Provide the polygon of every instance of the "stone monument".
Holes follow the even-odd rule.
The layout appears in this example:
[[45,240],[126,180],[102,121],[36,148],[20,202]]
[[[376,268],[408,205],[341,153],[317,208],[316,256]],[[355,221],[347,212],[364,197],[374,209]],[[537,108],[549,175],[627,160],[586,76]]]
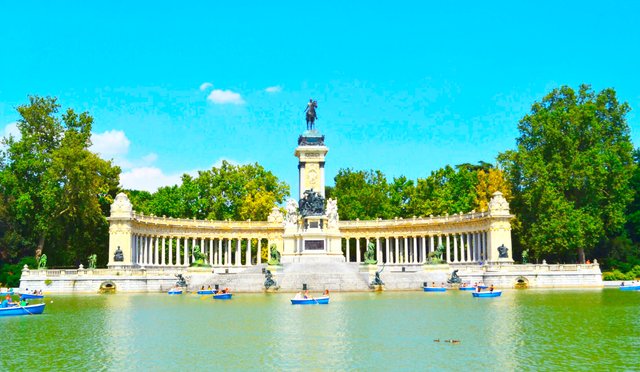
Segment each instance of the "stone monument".
[[288,200],[286,208],[287,212],[283,222],[285,228],[283,237],[284,245],[281,259],[282,263],[299,262],[345,262],[341,247],[341,237],[338,225],[337,205],[334,200],[325,201],[325,174],[324,170],[325,160],[328,149],[325,145],[325,137],[315,127],[317,102],[312,99],[309,103],[307,113],[312,109],[312,117],[307,116],[307,129],[298,137],[298,146],[293,154],[299,159],[298,167],[299,171],[299,202]]

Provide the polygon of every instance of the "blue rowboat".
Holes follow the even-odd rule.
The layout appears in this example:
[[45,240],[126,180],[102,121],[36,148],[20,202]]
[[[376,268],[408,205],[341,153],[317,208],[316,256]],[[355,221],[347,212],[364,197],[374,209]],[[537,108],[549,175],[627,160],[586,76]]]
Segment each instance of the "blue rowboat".
[[630,285],[628,286],[620,286],[619,289],[625,291],[629,291],[640,290],[640,285]]
[[9,292],[0,292],[0,296],[13,295],[14,295],[14,293],[11,289]]
[[459,287],[459,290],[465,291],[469,291],[476,290],[476,288],[485,289],[489,288],[488,287],[484,285],[481,285],[477,286],[473,286]]
[[171,290],[167,292],[169,293],[167,294],[172,295],[178,295],[182,294],[182,290]]
[[20,294],[20,298],[23,299],[43,299],[44,297],[44,295],[40,295],[24,293],[25,294]]
[[23,306],[12,306],[4,308],[0,308],[0,317],[4,316],[8,316],[29,315],[42,314],[46,305],[43,302],[42,304],[38,304]]
[[232,294],[230,293],[222,293],[220,294],[214,294],[213,297],[214,299],[227,300],[231,299],[232,298]]
[[211,295],[216,293],[216,291],[212,289],[208,290],[201,290],[197,291],[197,294],[200,295]]
[[426,292],[446,292],[446,288],[444,287],[423,287],[423,291]]
[[497,297],[501,296],[502,292],[503,291],[497,290],[492,291],[494,292],[489,291],[483,292],[472,292],[472,296],[475,297],[487,298],[490,297]]
[[292,306],[293,305],[303,305],[324,304],[328,304],[329,302],[329,296],[322,296],[324,297],[312,298],[303,298],[297,299],[295,298],[291,299]]

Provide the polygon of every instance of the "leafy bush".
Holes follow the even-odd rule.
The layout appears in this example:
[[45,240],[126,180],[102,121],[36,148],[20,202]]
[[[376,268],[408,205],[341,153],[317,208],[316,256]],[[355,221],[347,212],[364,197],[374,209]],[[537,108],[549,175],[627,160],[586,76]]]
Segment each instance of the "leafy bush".
[[26,263],[30,269],[34,269],[37,265],[34,257],[24,257],[16,264],[5,264],[0,267],[0,283],[4,283],[8,287],[18,287],[20,283],[20,279],[23,267]]
[[606,281],[626,280],[625,274],[620,271],[618,269],[608,272],[603,272],[602,275],[603,280]]
[[640,277],[640,265],[635,265],[632,269],[625,273],[621,271],[616,269],[612,271],[604,272],[602,274],[602,278],[606,281],[629,280],[634,280]]

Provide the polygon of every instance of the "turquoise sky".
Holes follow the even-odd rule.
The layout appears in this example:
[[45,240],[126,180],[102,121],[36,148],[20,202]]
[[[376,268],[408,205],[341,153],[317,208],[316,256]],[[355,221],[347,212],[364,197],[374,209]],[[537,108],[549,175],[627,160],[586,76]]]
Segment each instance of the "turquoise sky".
[[177,182],[181,173],[207,169],[225,159],[239,163],[258,162],[297,189],[297,160],[293,154],[298,135],[305,129],[303,110],[309,97],[319,100],[317,128],[325,135],[329,150],[326,166],[329,185],[340,168],[379,169],[389,176],[427,177],[432,170],[465,162],[494,161],[498,153],[514,147],[517,121],[548,91],[561,85],[592,84],[597,91],[612,86],[633,109],[628,118],[634,145],[639,144],[640,68],[640,1],[595,2],[521,1],[497,2],[395,2],[357,1],[284,2],[208,1],[197,2],[69,1],[13,1],[0,4],[0,135],[15,132],[16,106],[26,103],[29,94],[58,96],[62,106],[90,112],[95,118],[94,137],[95,150],[123,166],[123,187],[153,190],[158,186]]

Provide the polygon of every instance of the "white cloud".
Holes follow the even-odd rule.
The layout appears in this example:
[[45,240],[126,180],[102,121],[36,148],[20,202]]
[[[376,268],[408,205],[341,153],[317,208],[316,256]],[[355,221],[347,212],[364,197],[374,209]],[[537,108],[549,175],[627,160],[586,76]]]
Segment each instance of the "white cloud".
[[156,167],[142,167],[138,168],[134,168],[128,171],[120,173],[120,182],[123,188],[128,189],[143,190],[151,192],[155,192],[159,187],[177,185],[181,183],[181,177],[183,173],[178,173],[170,175],[164,174],[162,170]]
[[151,164],[155,162],[158,158],[158,155],[154,153],[150,153],[148,154],[142,158],[143,163],[146,164]]
[[282,91],[282,87],[280,86],[271,86],[269,87],[268,87],[264,90],[268,93],[278,93]]
[[121,159],[128,153],[130,142],[123,131],[117,130],[112,130],[97,134],[93,133],[91,139],[92,143],[91,150],[96,153],[105,158],[110,158]]
[[216,104],[231,104],[240,105],[245,103],[240,94],[229,90],[225,90],[215,89],[208,95],[207,100],[208,100]]
[[13,122],[6,125],[3,130],[1,137],[10,138],[8,137],[13,136],[16,141],[20,140],[21,136],[21,134],[17,126],[17,122]]
[[199,88],[201,92],[209,89],[213,87],[213,84],[209,82],[205,82],[201,84]]

